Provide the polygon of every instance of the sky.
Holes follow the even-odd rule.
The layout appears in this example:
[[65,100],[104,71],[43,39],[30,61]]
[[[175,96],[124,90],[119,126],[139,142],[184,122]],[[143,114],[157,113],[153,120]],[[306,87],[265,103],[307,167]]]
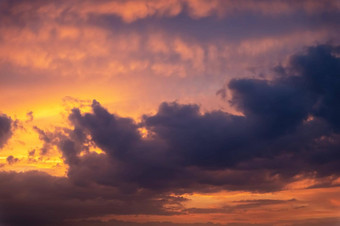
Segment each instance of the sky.
[[261,226],[278,225],[305,226],[340,225],[340,1],[336,0],[170,0],[0,0],[0,226],[40,225],[93,226]]

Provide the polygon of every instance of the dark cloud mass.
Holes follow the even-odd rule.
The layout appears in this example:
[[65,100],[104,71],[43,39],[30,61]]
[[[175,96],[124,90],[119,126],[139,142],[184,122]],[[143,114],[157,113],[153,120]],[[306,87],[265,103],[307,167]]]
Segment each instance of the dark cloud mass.
[[15,163],[19,161],[19,159],[14,157],[14,156],[11,155],[6,158],[8,159],[6,159],[8,164],[10,164],[10,165]]
[[[328,45],[320,45],[307,48],[303,54],[291,56],[289,66],[280,68],[278,77],[272,80],[244,79],[232,79],[228,86],[232,94],[231,104],[244,114],[239,116],[220,111],[201,113],[198,105],[184,105],[174,102],[161,104],[156,114],[143,116],[140,123],[110,113],[95,100],[92,104],[92,113],[82,114],[79,109],[73,109],[68,118],[75,128],[49,133],[36,128],[46,147],[56,145],[61,152],[65,163],[69,166],[68,177],[60,178],[37,172],[17,173],[0,173],[1,190],[0,194],[1,212],[0,219],[6,225],[49,225],[65,224],[66,220],[81,219],[109,214],[181,214],[181,202],[185,200],[180,194],[195,192],[205,192],[223,190],[240,190],[262,192],[281,190],[298,175],[315,178],[328,178],[327,182],[323,181],[323,186],[330,186],[340,173],[340,117],[340,47]],[[10,130],[10,119],[1,117],[1,140]],[[104,153],[89,152],[91,146],[98,146]],[[139,131],[142,127],[148,130],[148,136],[143,138]],[[260,202],[249,202],[244,205],[253,206]],[[166,203],[176,207],[166,208]],[[265,204],[268,200],[258,200]],[[269,200],[271,204],[277,201]]]
[[11,127],[12,119],[7,116],[3,114],[0,114],[0,148],[1,148],[5,145],[7,141],[11,136],[12,134]]

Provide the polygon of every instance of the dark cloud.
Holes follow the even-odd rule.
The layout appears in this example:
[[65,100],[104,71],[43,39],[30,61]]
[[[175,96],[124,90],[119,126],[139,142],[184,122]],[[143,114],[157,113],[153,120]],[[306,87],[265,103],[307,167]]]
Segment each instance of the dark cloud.
[[167,214],[162,205],[166,203],[174,202],[173,198],[165,195],[161,195],[153,194],[152,197],[146,192],[141,191],[137,194],[121,194],[117,189],[96,184],[92,184],[85,186],[79,186],[72,183],[69,179],[62,177],[54,177],[42,172],[34,171],[24,173],[6,172],[0,172],[0,182],[1,186],[0,197],[0,225],[62,225],[67,224],[67,219],[79,219],[91,217],[102,216],[106,214],[128,214],[133,212],[137,214]]
[[307,48],[307,55],[297,55],[291,58],[291,66],[293,71],[299,75],[300,82],[300,86],[307,89],[310,94],[314,99],[313,114],[323,118],[329,122],[337,132],[339,132],[340,126],[340,106],[339,102],[340,96],[340,62],[339,58],[340,50],[340,46],[334,47],[327,45],[319,45],[321,46]]
[[307,54],[293,56],[290,61],[290,67],[288,68],[293,74],[288,76],[281,66],[280,69],[282,77],[270,81],[253,79],[245,79],[233,80],[229,83],[229,87],[233,92],[233,98],[231,103],[244,113],[248,119],[253,119],[264,126],[268,134],[277,135],[281,135],[286,132],[291,132],[300,123],[310,115],[317,116],[327,120],[337,131],[338,127],[338,118],[340,105],[337,100],[340,98],[339,86],[340,88],[340,59],[335,56],[339,54],[339,47],[332,47],[328,45],[319,45],[321,46],[311,47],[306,50]]
[[29,150],[28,155],[29,157],[33,157],[35,155],[35,151],[37,150],[34,149],[30,151]]
[[[328,117],[338,112],[339,104],[334,100],[338,97],[339,83],[339,68],[338,47],[322,45],[308,48],[304,54],[292,56],[290,66],[285,69],[285,73],[273,80],[244,79],[232,80],[227,87],[232,91],[231,103],[245,115],[238,116],[219,111],[215,111],[202,114],[198,105],[181,105],[177,103],[162,103],[155,115],[143,115],[142,123],[138,125],[132,120],[111,114],[95,100],[92,105],[93,113],[82,114],[75,108],[69,118],[75,127],[69,138],[63,140],[60,147],[66,161],[70,166],[69,176],[78,180],[83,180],[86,171],[93,172],[88,166],[92,165],[99,169],[96,173],[88,173],[98,182],[109,184],[119,181],[131,189],[139,186],[153,190],[173,190],[209,189],[209,187],[219,186],[230,189],[263,190],[279,189],[291,180],[293,176],[302,173],[317,172],[319,176],[338,174],[339,146],[337,131],[338,127],[336,119]],[[90,154],[80,159],[79,154],[84,148],[85,134],[91,135],[93,143],[103,150],[105,154]],[[138,130],[141,126],[149,130],[149,138],[143,139]],[[318,69],[308,71],[309,64]],[[256,178],[257,184],[252,183],[252,178]],[[321,109],[329,112],[321,114]],[[82,173],[79,169],[86,170]]]
[[[74,108],[69,116],[73,129],[58,129],[54,132],[47,132],[35,127],[46,147],[57,146],[69,168],[67,178],[54,177],[38,172],[16,173],[0,173],[0,182],[2,189],[0,193],[0,202],[2,209],[0,218],[5,224],[12,225],[59,225],[71,220],[102,216],[106,214],[184,214],[182,203],[185,199],[180,194],[196,192],[208,192],[224,190],[242,190],[254,192],[264,192],[281,190],[289,183],[297,180],[295,176],[300,175],[322,181],[323,186],[334,186],[334,182],[340,173],[339,161],[340,139],[338,120],[335,116],[339,110],[338,94],[340,89],[339,78],[339,48],[327,45],[321,45],[306,49],[305,53],[293,56],[288,67],[278,71],[280,75],[273,80],[244,79],[232,80],[228,86],[232,93],[231,104],[244,114],[239,116],[220,111],[201,113],[199,106],[194,104],[162,103],[154,115],[143,115],[141,123],[110,113],[94,99],[91,113],[81,113],[80,109]],[[254,208],[265,205],[274,205],[295,200],[246,200],[237,204],[238,208]],[[142,137],[139,128],[146,128],[148,132],[147,137]],[[93,146],[99,147],[104,153],[90,152]],[[186,211],[219,211],[214,209],[192,209]],[[231,207],[222,211],[232,211]]]
[[46,132],[36,126],[33,127],[33,128],[39,135],[39,139],[43,141],[43,145],[40,149],[40,154],[42,155],[46,155],[49,151],[51,148],[52,140],[54,136],[53,134]]
[[[163,103],[160,107],[158,113],[153,116],[144,116],[143,122],[138,126],[133,120],[111,114],[94,100],[92,107],[94,112],[82,115],[76,108],[69,117],[75,126],[74,131],[68,131],[69,136],[59,136],[58,147],[62,152],[65,161],[69,166],[68,176],[77,183],[82,184],[92,181],[103,184],[118,187],[123,192],[136,192],[140,187],[156,192],[172,192],[211,191],[217,187],[230,189],[259,190],[276,190],[285,184],[262,169],[255,172],[234,168],[238,162],[252,157],[247,153],[246,144],[249,135],[245,134],[247,130],[244,117],[234,116],[221,112],[213,112],[202,115],[197,105],[180,105],[176,103]],[[101,154],[89,153],[80,157],[81,151],[88,148],[87,143],[84,139],[85,134],[90,134],[95,145],[102,149],[105,153]],[[143,139],[138,132],[139,126],[145,126],[151,134],[148,139]]]
[[0,148],[1,148],[5,145],[7,141],[11,136],[12,135],[11,126],[12,120],[7,115],[1,114],[0,115]]
[[26,114],[27,118],[26,122],[30,122],[33,121],[34,117],[33,115],[33,111],[31,111]]
[[[85,220],[89,217],[102,216],[106,214],[131,214],[132,212],[138,214],[166,214],[160,204],[167,204],[182,201],[166,196],[152,194],[150,197],[146,192],[140,191],[139,195],[123,195],[117,190],[112,187],[104,186],[93,184],[86,186],[79,186],[72,183],[68,178],[56,177],[37,171],[25,172],[27,173],[5,172],[0,172],[0,179],[1,188],[0,193],[0,224],[6,226],[37,225],[55,225],[78,226],[82,225],[101,226],[110,225],[133,226],[142,226],[146,225],[163,226],[183,225],[184,226],[221,226],[244,225],[272,225],[272,223],[268,224],[239,224],[235,223],[225,224],[201,223],[182,223],[158,222],[136,223],[113,220],[104,222],[97,220]],[[276,205],[293,202],[297,200],[245,200],[239,202],[237,208],[255,208],[261,206]],[[338,219],[316,219],[304,222],[302,221],[296,225],[307,225],[308,222],[315,223],[311,225],[337,225],[333,223],[338,221]],[[289,225],[293,222],[284,222]],[[192,209],[191,212],[198,212]],[[331,224],[321,224],[326,222]]]
[[309,100],[305,95],[304,91],[298,88],[282,82],[278,82],[277,84],[271,84],[271,82],[265,80],[249,79],[243,79],[239,80],[233,80],[229,83],[229,87],[233,92],[233,97],[231,103],[244,113],[247,119],[257,130],[258,135],[266,137],[274,136],[273,137],[282,135],[293,131],[299,123],[308,116],[308,112],[311,104]]
[[19,161],[19,159],[14,157],[14,156],[11,155],[6,158],[6,159],[9,165],[10,164],[11,165]]

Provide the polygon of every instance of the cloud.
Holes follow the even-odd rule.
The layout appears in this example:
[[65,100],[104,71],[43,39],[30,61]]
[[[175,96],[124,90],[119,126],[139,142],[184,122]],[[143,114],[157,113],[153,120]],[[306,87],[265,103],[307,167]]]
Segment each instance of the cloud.
[[43,147],[41,147],[40,152],[41,155],[46,155],[51,148],[50,142],[51,144],[51,139],[54,139],[50,137],[53,135],[48,133],[47,133],[36,126],[33,127],[33,128],[39,135],[39,139],[43,141]]
[[340,126],[340,120],[338,116],[340,113],[340,105],[338,101],[340,97],[340,92],[339,88],[340,84],[340,79],[339,75],[340,69],[340,64],[339,57],[333,57],[335,56],[339,56],[340,50],[340,46],[334,47],[327,45],[308,48],[308,55],[298,55],[292,58],[291,61],[292,68],[297,73],[301,75],[301,79],[304,87],[306,87],[310,93],[316,100],[313,111],[313,114],[323,118],[329,122],[337,132],[339,132]]
[[26,113],[27,119],[25,122],[29,122],[33,121],[34,117],[33,115],[33,111],[29,111],[31,112]]
[[11,155],[9,156],[8,156],[6,160],[7,160],[8,164],[12,165],[13,164],[19,161],[19,159],[14,157]]
[[[75,128],[60,139],[58,145],[63,154],[65,161],[70,167],[69,177],[80,181],[91,176],[94,181],[106,184],[115,184],[117,180],[135,190],[140,186],[151,190],[195,189],[197,181],[204,181],[204,186],[225,186],[230,189],[260,190],[265,189],[278,189],[299,173],[316,173],[323,176],[340,173],[336,163],[339,158],[336,150],[339,146],[337,118],[333,117],[339,110],[338,98],[339,82],[339,59],[335,54],[338,48],[324,45],[307,48],[305,54],[292,56],[289,69],[293,75],[284,75],[272,80],[244,79],[232,80],[228,86],[233,95],[231,101],[232,105],[242,112],[245,116],[238,116],[219,111],[213,111],[202,114],[198,105],[181,105],[177,103],[162,103],[155,115],[143,115],[142,123],[138,124],[129,118],[123,118],[110,113],[94,100],[92,106],[93,113],[82,114],[79,109],[74,109],[69,117]],[[87,154],[80,158],[80,153],[88,147],[87,134],[91,135],[93,143],[103,150],[105,154]],[[144,140],[139,132],[139,127],[145,127],[151,136]],[[310,64],[318,69],[305,74]],[[254,186],[250,178],[257,178],[258,184]],[[240,181],[235,175],[250,179]],[[91,167],[99,168],[96,172]],[[251,168],[258,171],[247,171]],[[318,82],[321,77],[324,82]]]
[[[59,84],[64,76],[68,77],[67,81],[76,76],[82,78],[100,74],[101,79],[116,75],[151,74],[162,76],[178,76],[182,77],[198,75],[223,76],[232,69],[243,62],[255,65],[260,62],[264,64],[262,59],[253,63],[253,56],[260,56],[274,60],[278,53],[287,54],[303,45],[332,40],[337,41],[336,25],[339,18],[336,10],[338,6],[332,1],[304,1],[300,3],[276,1],[245,1],[241,4],[235,4],[231,1],[170,1],[98,1],[94,4],[90,1],[29,1],[3,1],[3,24],[0,28],[4,35],[0,47],[0,57],[5,61],[1,67],[3,74],[10,73],[14,76],[0,76],[4,83],[33,83],[42,82],[50,84],[55,82]],[[213,17],[221,8],[227,19]],[[135,23],[127,24],[119,19],[126,17]],[[180,11],[174,14],[170,13],[179,7]],[[198,12],[208,8],[208,13]],[[234,15],[233,10],[243,13]],[[271,59],[270,54],[274,54],[275,58]]]
[[[185,194],[231,190],[257,192],[275,192],[286,188],[290,183],[305,179],[313,181],[309,188],[339,186],[339,167],[340,125],[339,116],[339,47],[328,45],[313,46],[287,60],[284,58],[303,46],[327,42],[339,44],[338,27],[340,5],[335,1],[276,1],[190,0],[156,1],[122,0],[106,1],[5,0],[0,2],[0,83],[2,110],[18,116],[28,114],[22,119],[24,129],[13,137],[9,145],[5,145],[11,136],[11,130],[15,125],[7,115],[0,115],[0,148],[6,147],[3,157],[4,163],[14,163],[17,156],[20,160],[19,164],[4,165],[3,170],[8,168],[22,170],[38,167],[68,168],[66,178],[37,173],[0,173],[5,178],[17,178],[9,181],[2,180],[1,184],[13,183],[1,196],[0,219],[9,224],[65,224],[67,220],[82,219],[110,214],[161,214],[168,215],[182,213]],[[75,107],[69,116],[70,128],[47,129],[50,122],[64,126],[55,107],[64,95],[76,96],[83,99],[98,99],[101,103],[72,101],[65,105]],[[228,82],[216,93],[236,109],[228,113],[220,110],[221,103],[210,98],[223,80]],[[181,101],[161,103],[157,111],[143,116],[141,122],[115,114],[135,116],[155,110],[160,102],[174,99]],[[23,133],[33,122],[36,126],[29,136]],[[26,191],[18,186],[30,186],[31,181],[37,181],[35,187]],[[268,68],[281,61],[275,75]],[[57,149],[65,163],[58,167]],[[59,190],[49,187],[45,183],[54,184]],[[77,191],[82,190],[84,195],[77,198]],[[43,141],[41,147],[33,138]],[[86,113],[84,106],[92,111]]]
[[[181,194],[197,192],[209,192],[225,190],[239,190],[257,192],[280,191],[288,184],[297,180],[298,176],[323,181],[325,186],[333,186],[340,173],[339,162],[339,127],[336,115],[339,110],[338,97],[340,88],[338,46],[320,45],[307,48],[304,53],[291,56],[289,66],[282,68],[280,75],[272,80],[244,79],[232,79],[227,87],[231,90],[231,103],[244,115],[233,115],[219,110],[203,113],[197,104],[162,103],[155,114],[144,115],[139,123],[130,118],[122,117],[111,113],[95,100],[91,103],[91,113],[82,113],[79,108],[74,108],[68,117],[73,129],[57,129],[53,133],[34,128],[45,143],[44,147],[55,146],[61,151],[64,163],[68,165],[67,177],[55,177],[39,172],[28,172],[24,173],[4,172],[0,173],[0,182],[1,186],[0,201],[2,209],[0,219],[6,224],[19,225],[24,222],[29,225],[61,224],[67,220],[84,219],[112,214],[146,214],[167,215],[180,214],[183,209],[182,202],[186,200]],[[247,200],[239,204],[240,208],[249,208],[262,205],[274,205],[281,202],[277,200],[263,200],[251,201]],[[102,149],[101,153],[90,151],[93,146]],[[140,132],[141,127],[147,130],[146,136],[142,136]]]
[[34,149],[30,151],[29,150],[28,155],[29,157],[33,157],[35,155],[35,151],[37,150]]
[[[185,175],[189,176],[209,174],[211,170],[239,169],[243,162],[251,161],[248,166],[260,161],[262,166],[261,170],[270,170],[279,171],[270,167],[273,161],[282,161],[281,167],[289,167],[284,165],[296,158],[295,162],[303,162],[305,150],[310,150],[306,165],[297,165],[292,170],[296,173],[300,173],[307,169],[312,171],[321,166],[326,167],[327,161],[330,168],[329,173],[337,173],[336,166],[330,163],[338,159],[335,149],[338,145],[337,138],[337,118],[329,118],[338,112],[339,104],[335,101],[338,97],[339,83],[339,58],[335,55],[338,47],[322,45],[308,48],[305,54],[292,56],[289,69],[293,75],[283,75],[273,80],[241,79],[231,81],[228,86],[233,95],[231,101],[233,105],[243,112],[244,116],[236,116],[220,111],[215,111],[201,114],[198,105],[181,105],[177,103],[162,103],[155,115],[144,115],[141,125],[137,125],[133,120],[126,118],[121,118],[108,112],[95,100],[92,105],[93,114],[88,113],[83,116],[76,108],[69,117],[75,126],[75,131],[90,134],[95,144],[99,147],[110,157],[111,161],[117,161],[131,171],[131,181],[139,181],[147,186],[152,186],[146,182],[152,178],[151,182],[157,181],[157,186],[172,187],[160,176],[147,174],[150,171],[163,172],[159,175],[167,175],[168,180],[188,180]],[[139,126],[144,126],[151,134],[148,140],[143,139],[138,131]],[[76,158],[78,151],[70,149],[74,151],[62,153],[67,154],[72,153],[71,157]],[[224,184],[219,177],[218,182],[210,181],[211,185]],[[309,64],[318,69],[308,73]],[[321,145],[325,157],[319,157]],[[321,114],[321,108],[329,112]],[[314,81],[323,78],[323,83]],[[318,158],[320,165],[314,165]],[[301,64],[297,59],[304,59]],[[134,175],[134,171],[138,172],[138,176]],[[83,133],[78,137],[84,137]]]
[[[308,13],[325,12],[331,12],[339,8],[338,4],[332,1],[328,0],[322,2],[311,0],[306,0],[301,2],[291,1],[286,2],[278,1],[263,1],[259,2],[252,0],[245,0],[238,4],[236,4],[231,0],[224,1],[220,0],[207,1],[203,0],[193,0],[157,1],[138,1],[134,0],[122,1],[118,0],[112,1],[101,0],[94,3],[90,1],[77,1],[73,4],[67,1],[32,1],[34,2],[20,1],[2,1],[4,15],[12,14],[18,17],[16,20],[18,24],[24,19],[29,18],[31,12],[36,10],[40,15],[59,18],[64,13],[71,13],[79,16],[84,19],[96,14],[113,15],[119,17],[125,24],[152,17],[175,17],[181,14],[186,14],[195,19],[205,18],[210,16],[223,17],[233,15],[235,11],[239,12],[258,13],[268,15],[280,15],[298,11]],[[9,21],[4,20],[3,24]],[[49,14],[52,10],[54,14]]]
[[2,188],[0,194],[0,210],[1,208],[0,222],[5,225],[62,225],[65,220],[79,219],[98,216],[115,213],[118,214],[124,214],[133,212],[143,214],[153,213],[158,214],[165,214],[161,204],[171,201],[171,197],[159,195],[149,197],[147,193],[141,191],[139,194],[121,194],[117,189],[96,184],[85,186],[78,186],[74,184],[66,178],[60,177],[54,177],[42,172],[34,171],[24,173],[6,172],[0,172],[0,183]]
[[[70,165],[69,177],[81,181],[89,175],[98,182],[106,184],[114,184],[124,178],[124,183],[132,189],[141,186],[152,190],[196,189],[197,181],[204,181],[203,190],[213,186],[225,186],[230,189],[260,190],[265,189],[278,189],[291,180],[295,174],[316,172],[320,176],[339,174],[339,168],[335,165],[339,157],[336,150],[339,145],[337,119],[328,117],[338,111],[339,106],[337,102],[338,90],[339,59],[335,54],[338,48],[324,45],[307,48],[305,54],[292,56],[289,69],[293,75],[283,75],[273,80],[244,79],[232,80],[228,86],[232,93],[231,103],[239,110],[243,112],[244,116],[238,116],[219,111],[215,111],[202,114],[198,105],[181,105],[177,103],[162,103],[155,115],[144,115],[141,125],[136,124],[132,119],[120,117],[110,113],[94,100],[92,106],[93,112],[82,115],[79,109],[74,109],[69,118],[75,127],[68,137],[64,136],[58,144],[66,163]],[[80,157],[80,152],[86,148],[86,134],[90,135],[94,144],[103,150],[105,154],[90,154]],[[151,136],[144,140],[138,131],[139,127],[145,127]],[[305,73],[309,60],[313,66],[318,68],[318,73]],[[257,178],[257,185],[253,185],[251,178]],[[324,79],[324,83],[314,81],[321,77]],[[321,109],[327,109],[328,113],[320,114]],[[97,173],[88,167],[98,167]],[[250,180],[238,180],[240,175]],[[303,58],[303,64],[296,60]],[[315,87],[314,82],[320,87]],[[251,169],[259,171],[247,171]]]
[[12,121],[11,118],[6,115],[2,114],[0,114],[0,148],[1,148],[5,145],[7,141],[11,136],[12,135],[11,126]]

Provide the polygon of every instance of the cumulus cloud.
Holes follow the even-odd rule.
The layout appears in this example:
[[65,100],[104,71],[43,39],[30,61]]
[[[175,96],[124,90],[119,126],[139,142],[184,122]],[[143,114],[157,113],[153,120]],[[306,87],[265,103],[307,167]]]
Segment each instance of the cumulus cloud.
[[[3,189],[0,194],[1,212],[0,219],[6,224],[12,225],[29,224],[34,225],[61,224],[67,220],[83,219],[91,217],[99,217],[108,214],[154,214],[165,215],[180,214],[184,212],[181,202],[187,200],[180,195],[195,192],[207,192],[225,190],[239,190],[255,192],[279,191],[289,183],[296,181],[297,176],[324,181],[323,186],[333,186],[340,173],[339,162],[340,135],[338,117],[339,113],[340,68],[339,47],[327,45],[320,45],[307,48],[304,53],[292,56],[288,67],[282,68],[280,75],[273,80],[245,79],[232,79],[228,86],[231,92],[231,104],[244,115],[234,115],[219,110],[203,113],[197,104],[162,103],[155,114],[143,116],[140,124],[132,119],[112,114],[95,100],[91,103],[91,113],[82,113],[80,109],[74,108],[68,117],[73,129],[60,129],[55,132],[46,132],[40,129],[35,129],[47,146],[55,146],[60,150],[65,163],[69,166],[67,177],[55,177],[39,172],[15,173],[0,173],[0,183]],[[239,203],[239,207],[250,208],[254,206],[274,204],[282,202],[278,200],[246,200]],[[93,146],[99,147],[103,152],[99,153],[90,151]],[[140,132],[141,127],[148,131],[146,136],[142,136]],[[284,202],[293,202],[296,200],[286,200]],[[185,211],[203,211],[195,209]],[[213,209],[205,211],[221,211]],[[223,211],[233,211],[227,208]]]

